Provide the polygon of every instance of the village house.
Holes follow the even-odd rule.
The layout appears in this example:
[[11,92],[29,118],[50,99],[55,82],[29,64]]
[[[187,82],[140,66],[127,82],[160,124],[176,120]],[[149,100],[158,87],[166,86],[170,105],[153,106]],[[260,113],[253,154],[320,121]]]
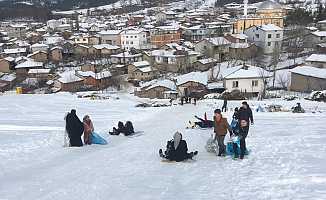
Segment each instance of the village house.
[[326,41],[326,31],[316,31],[312,32],[306,36],[305,35],[304,42],[305,47],[310,48],[308,47],[312,48],[315,48],[316,46],[317,45],[321,43],[325,43]]
[[175,99],[177,98],[177,94],[175,82],[170,80],[155,80],[145,86],[141,88],[137,91],[135,91],[135,95],[141,98],[160,99]]
[[23,56],[27,56],[27,49],[25,48],[13,48],[11,49],[4,49],[4,52],[3,53],[7,56],[17,58],[15,57]]
[[264,55],[265,54],[271,54],[276,51],[280,51],[281,47],[282,47],[283,33],[283,29],[273,24],[266,24],[268,25],[256,26],[250,27],[249,29],[245,30],[245,33],[248,37],[248,41],[253,43],[258,47],[263,50]]
[[49,48],[50,47],[46,44],[43,44],[37,43],[32,45],[31,46],[31,50],[33,53],[36,52],[40,51],[47,52]]
[[155,15],[155,17],[157,22],[162,23],[166,22],[168,19],[168,21],[173,20],[177,19],[176,18],[177,13],[173,11],[161,11],[159,12]]
[[306,64],[310,66],[320,68],[325,68],[326,70],[326,54],[313,54],[309,56],[305,61]]
[[123,52],[118,54],[112,55],[111,56],[111,62],[114,64],[121,64],[125,65],[130,64],[134,62],[142,61],[143,59],[143,55],[141,53],[137,53],[133,54],[133,53],[129,51],[127,52]]
[[258,48],[255,44],[246,42],[244,43],[232,43],[229,48],[229,57],[233,59],[240,60],[247,60],[256,56],[258,52]]
[[82,77],[83,77],[83,82],[85,86],[96,89],[98,90],[107,88],[108,86],[112,85],[112,76],[110,72],[111,71],[106,70],[104,71],[99,72],[95,73],[94,71],[78,71],[77,74]]
[[77,55],[81,56],[85,56],[89,54],[89,53],[88,51],[90,47],[86,45],[79,44],[75,46],[75,47],[74,53]]
[[129,50],[133,48],[136,49],[143,49],[148,47],[148,41],[147,34],[144,30],[140,29],[138,30],[125,30],[120,33],[121,37],[121,45],[123,49]]
[[162,46],[169,43],[180,43],[181,37],[181,32],[179,28],[180,27],[170,26],[162,26],[154,29],[151,33],[151,38],[150,36],[151,43],[152,45],[160,48]]
[[52,77],[51,73],[51,69],[29,69],[28,74],[28,78],[34,78],[39,82],[43,82],[41,81],[45,82],[51,79]]
[[129,65],[128,68],[128,78],[129,80],[144,81],[149,81],[155,78],[156,78],[157,74],[157,70],[156,70],[152,67],[148,61],[141,61],[139,62],[135,62]]
[[199,53],[193,51],[181,50],[167,50],[162,49],[158,50],[154,50],[149,52],[145,52],[145,54],[144,58],[151,63],[154,63],[154,67],[162,71],[169,72],[181,72],[183,73],[188,72],[192,70],[199,54]]
[[26,25],[20,24],[11,24],[7,27],[6,31],[8,32],[8,36],[10,37],[21,38],[25,37],[25,35],[28,29]]
[[243,66],[239,66],[233,67],[237,70],[235,70],[231,73],[223,77],[223,81],[224,87],[227,91],[239,90],[239,91],[247,96],[257,96],[262,94],[266,88],[267,87],[267,83],[270,77],[271,77],[271,73],[261,68],[253,66],[245,65],[241,65]]
[[204,55],[218,60],[218,62],[223,62],[227,57],[229,53],[229,49],[231,44],[232,43],[223,37],[217,37],[215,38],[206,38],[195,44],[195,51],[199,52]]
[[63,60],[63,48],[61,47],[54,47],[50,49],[49,56],[50,60],[54,62],[59,62]]
[[28,75],[28,71],[31,69],[42,69],[43,67],[43,63],[41,62],[37,62],[33,60],[28,60],[26,61],[21,63],[15,66],[17,78],[18,80],[22,80],[26,78]]
[[93,46],[89,48],[88,53],[89,51],[89,54],[97,55],[106,56],[114,54],[119,53],[120,47],[118,46],[107,44],[101,44],[97,45],[93,45]]
[[119,30],[108,30],[106,31],[102,31],[98,33],[98,34],[100,38],[101,44],[108,44],[117,46],[121,45],[121,38],[120,33],[123,31]]
[[61,89],[61,91],[71,92],[75,92],[80,91],[84,84],[83,79],[77,76],[75,71],[68,71],[58,75],[61,77],[55,82],[54,86]]
[[218,61],[216,59],[210,58],[204,58],[206,59],[201,59],[196,61],[195,66],[195,70],[203,71],[207,71],[208,70],[216,65]]
[[207,73],[203,72],[193,72],[179,76],[175,78],[176,80],[177,90],[180,97],[191,97],[198,98],[202,97],[207,94],[207,90],[208,78]]
[[15,63],[15,59],[11,57],[5,57],[7,58],[0,59],[0,72],[8,73],[12,71],[13,70],[14,70]]
[[309,66],[299,66],[295,68],[290,70],[291,74],[290,85],[289,89],[292,91],[305,92],[311,92],[315,90],[325,90],[326,88],[326,69],[322,67],[322,69]]
[[17,82],[16,79],[16,75],[14,74],[5,74],[1,76],[0,77],[0,91],[4,92],[5,91],[9,90],[13,88]]
[[27,56],[27,57],[32,59],[36,61],[36,62],[40,62],[44,63],[48,61],[48,53],[44,51],[36,51],[31,54]]

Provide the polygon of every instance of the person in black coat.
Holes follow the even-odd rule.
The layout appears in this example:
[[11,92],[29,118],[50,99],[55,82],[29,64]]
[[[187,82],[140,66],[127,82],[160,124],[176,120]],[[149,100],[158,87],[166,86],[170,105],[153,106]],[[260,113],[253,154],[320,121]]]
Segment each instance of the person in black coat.
[[249,106],[245,100],[243,103],[242,101],[242,105],[240,109],[239,108],[238,117],[239,120],[243,120],[247,121],[248,125],[249,128],[249,124],[253,125],[254,122],[253,117],[252,111],[250,107]]
[[84,131],[84,126],[76,114],[76,110],[72,109],[70,113],[67,114],[66,119],[66,130],[68,134],[70,141],[70,146],[75,147],[79,147],[83,146],[83,144],[81,138],[82,135]]
[[227,110],[227,99],[225,96],[224,99],[222,108],[222,112],[226,112]]
[[132,122],[129,121],[128,120],[124,126],[123,122],[119,121],[118,124],[118,128],[113,127],[113,132],[109,132],[109,134],[114,135],[118,135],[122,133],[123,134],[126,136],[130,135],[134,133],[134,128]]
[[246,149],[246,144],[245,140],[248,134],[249,130],[249,124],[253,125],[254,124],[252,111],[247,102],[245,100],[242,104],[241,108],[239,110],[238,115],[239,125],[241,128],[241,141],[240,139],[241,151],[240,158],[243,159],[244,153]]
[[178,132],[177,131],[174,135],[173,140],[168,141],[167,144],[167,149],[164,155],[162,149],[159,150],[159,152],[160,156],[169,160],[178,162],[183,161],[188,159],[192,159],[193,157],[194,156],[198,154],[198,151],[188,153],[188,151],[187,144],[185,140],[182,140],[182,134]]

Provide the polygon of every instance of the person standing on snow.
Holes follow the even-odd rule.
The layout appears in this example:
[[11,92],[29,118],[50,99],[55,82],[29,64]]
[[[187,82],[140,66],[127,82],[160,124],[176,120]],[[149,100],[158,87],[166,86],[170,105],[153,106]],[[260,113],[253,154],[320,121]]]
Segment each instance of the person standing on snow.
[[66,130],[68,134],[70,141],[70,146],[75,147],[79,147],[83,146],[83,144],[81,138],[82,135],[84,131],[84,126],[76,114],[76,110],[72,109],[70,113],[67,114],[66,119]]
[[84,129],[84,144],[86,145],[90,145],[92,144],[91,137],[91,136],[94,131],[94,127],[92,122],[89,116],[87,115],[85,115],[83,119]]
[[222,109],[222,113],[224,109],[225,111],[224,112],[228,111],[227,110],[227,99],[225,96],[224,99]]
[[[247,128],[245,128],[249,125],[247,125],[247,121],[243,120],[242,119],[238,125],[237,132],[234,132],[235,135],[239,137],[240,141],[240,159],[243,159],[246,151],[246,144],[245,140],[247,136],[248,132],[247,133]],[[234,157],[237,158],[239,157],[238,152],[238,145],[235,143],[233,143],[233,147]]]
[[215,115],[213,118],[214,124],[214,132],[215,134],[214,141],[217,141],[219,149],[218,156],[224,156],[226,152],[226,147],[224,143],[224,139],[227,133],[227,130],[232,136],[232,130],[228,122],[227,123],[227,119],[222,117],[221,111],[220,109],[216,109],[214,112],[214,116]]
[[247,136],[249,131],[249,127],[250,123],[252,126],[254,123],[252,111],[247,102],[245,100],[242,104],[241,108],[239,110],[238,115],[238,119],[240,123],[244,120],[245,122],[246,120],[246,126],[242,127],[244,134],[243,132],[244,138],[244,148],[246,149],[245,139]]

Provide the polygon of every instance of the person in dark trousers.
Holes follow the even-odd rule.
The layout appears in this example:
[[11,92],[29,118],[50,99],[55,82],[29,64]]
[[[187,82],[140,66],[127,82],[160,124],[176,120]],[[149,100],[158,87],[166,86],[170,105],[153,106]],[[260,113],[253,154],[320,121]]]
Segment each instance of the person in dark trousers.
[[174,161],[178,162],[183,161],[188,159],[192,159],[193,157],[194,156],[198,154],[198,151],[188,153],[188,151],[187,144],[185,140],[182,140],[182,134],[178,132],[177,131],[174,135],[173,140],[168,141],[167,144],[167,148],[163,155],[163,149],[160,149],[159,151],[159,155],[163,158],[167,159],[171,161]]
[[212,128],[214,125],[214,121],[208,120],[206,116],[207,116],[205,111],[205,119],[203,119],[197,116],[194,117],[199,120],[200,120],[199,122],[195,122],[195,125],[199,126],[201,128]]
[[185,98],[181,97],[181,105],[185,104],[184,103],[184,99]]
[[68,136],[70,140],[70,146],[75,147],[79,147],[83,146],[83,143],[81,137],[83,135],[84,129],[84,125],[81,121],[76,114],[76,110],[72,109],[70,113],[67,114],[66,119],[66,130],[68,134]]
[[214,131],[215,135],[214,140],[217,141],[219,149],[218,156],[224,156],[226,152],[226,147],[224,143],[224,139],[227,133],[228,130],[231,136],[232,134],[232,130],[228,122],[227,123],[227,119],[222,117],[221,111],[220,109],[216,109],[214,112],[215,115],[213,119],[214,123]]
[[234,110],[234,113],[232,117],[233,119],[238,120],[239,118],[239,110],[237,106]]
[[198,104],[197,103],[197,99],[195,97],[194,99],[194,105]]
[[226,112],[227,110],[227,99],[225,96],[224,99],[222,109],[222,113],[223,111]]
[[169,104],[170,102],[170,106],[172,106],[173,100],[174,99],[170,99]]
[[[247,121],[243,120],[241,120],[238,126],[238,132],[234,132],[235,135],[239,137],[240,141],[240,159],[243,159],[246,151],[246,144],[245,140],[248,134],[248,129],[247,131],[248,124],[247,126]],[[233,147],[234,157],[237,158],[239,157],[238,150],[238,145],[235,143],[233,143]]]
[[[248,134],[249,130],[249,126],[250,124],[253,125],[254,123],[252,111],[247,102],[245,100],[242,104],[241,108],[239,110],[238,116],[238,120],[241,124],[241,121],[246,121],[246,126],[242,127],[242,128],[245,133],[243,133],[243,139],[244,147],[246,150],[246,145],[245,140]],[[240,156],[241,160],[243,158],[243,154],[241,158],[241,154]]]
[[123,122],[119,121],[118,124],[118,128],[113,127],[113,132],[109,132],[109,134],[114,135],[120,135],[121,133],[125,135],[126,136],[130,135],[134,133],[134,128],[132,122],[129,121],[128,120],[124,126]]

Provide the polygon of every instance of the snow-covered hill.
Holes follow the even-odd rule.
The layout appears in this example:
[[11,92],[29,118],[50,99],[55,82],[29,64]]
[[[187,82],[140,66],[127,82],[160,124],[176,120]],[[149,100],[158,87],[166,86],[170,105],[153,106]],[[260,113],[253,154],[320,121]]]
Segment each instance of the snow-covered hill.
[[[107,199],[226,199],[326,199],[325,182],[326,146],[325,125],[322,120],[326,117],[326,104],[302,101],[302,106],[309,111],[317,106],[323,113],[294,114],[290,113],[254,113],[255,125],[251,127],[247,143],[252,152],[245,160],[235,161],[230,158],[220,158],[205,151],[204,146],[212,131],[208,130],[196,130],[184,129],[188,120],[193,120],[193,114],[202,115],[205,111],[211,119],[213,110],[223,103],[219,100],[210,100],[200,101],[197,106],[192,105],[176,106],[164,108],[136,108],[135,105],[142,101],[129,95],[119,94],[120,99],[100,100],[81,99],[69,94],[57,94],[55,95],[9,95],[0,97],[0,114],[0,198],[13,200],[58,199],[62,200]],[[88,113],[93,120],[96,131],[105,136],[110,143],[106,146],[93,145],[80,148],[62,148],[63,141],[64,113],[74,107],[80,117]],[[188,142],[188,150],[198,150],[199,154],[194,162],[178,163],[161,163],[157,149],[165,147],[166,142],[176,130],[181,131]],[[129,138],[122,136],[106,136],[107,131],[120,120],[132,120],[136,130],[145,131],[140,137]],[[249,102],[252,106],[265,103],[275,103],[290,107],[297,102],[277,101]],[[238,106],[240,102],[229,102],[230,107]],[[230,119],[232,112],[223,114]]]

